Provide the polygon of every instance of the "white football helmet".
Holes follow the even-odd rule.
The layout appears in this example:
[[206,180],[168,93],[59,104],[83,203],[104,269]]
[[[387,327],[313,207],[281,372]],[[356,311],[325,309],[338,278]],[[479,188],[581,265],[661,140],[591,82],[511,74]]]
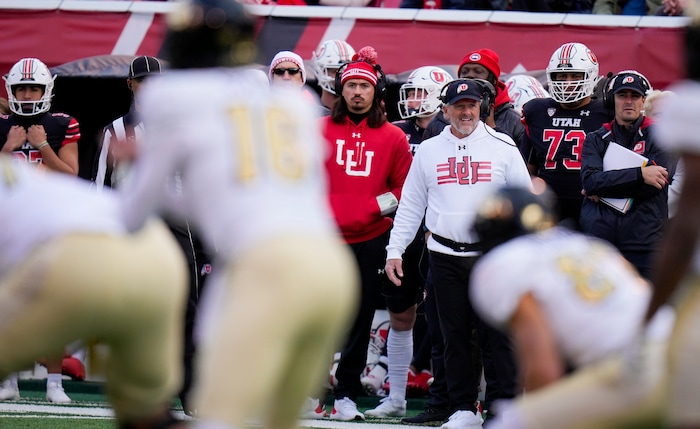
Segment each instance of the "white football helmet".
[[[578,101],[593,94],[596,81],[598,77],[599,67],[597,58],[593,52],[585,45],[581,43],[566,43],[559,48],[553,53],[547,66],[546,73],[549,93],[554,100],[560,103],[570,103]],[[558,72],[579,72],[584,74],[583,80],[574,81],[558,81],[553,79],[553,75]]]
[[[6,88],[8,96],[9,107],[12,112],[18,115],[25,116],[32,116],[46,112],[50,109],[55,76],[52,76],[47,66],[41,60],[34,58],[23,58],[15,64],[4,78],[6,82]],[[20,85],[38,85],[44,87],[44,92],[40,100],[32,101],[17,100],[14,93],[14,87]]]
[[436,113],[442,104],[438,98],[442,87],[447,83],[453,80],[452,76],[445,70],[439,67],[431,66],[424,66],[416,69],[410,74],[406,82],[401,85],[399,92],[398,110],[402,119],[406,119],[414,117],[428,117]]
[[333,39],[322,42],[316,50],[312,54],[312,69],[319,85],[323,89],[335,95],[335,72],[344,64],[350,62],[355,54],[355,51],[351,45],[341,40]]
[[526,74],[516,74],[508,78],[505,83],[509,95],[516,110],[516,111],[521,112],[523,107],[526,102],[534,98],[545,98],[550,96],[538,79]]

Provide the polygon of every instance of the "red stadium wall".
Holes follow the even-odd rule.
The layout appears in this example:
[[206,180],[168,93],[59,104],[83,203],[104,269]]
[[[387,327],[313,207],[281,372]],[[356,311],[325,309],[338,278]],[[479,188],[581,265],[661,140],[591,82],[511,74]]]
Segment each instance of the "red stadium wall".
[[[684,18],[544,14],[509,12],[460,11],[423,11],[403,9],[270,6],[257,6],[251,10],[262,17],[258,34],[262,49],[259,63],[266,64],[278,50],[291,49],[309,59],[313,50],[325,38],[344,38],[357,49],[366,45],[373,45],[379,53],[379,60],[387,74],[399,74],[424,65],[456,65],[469,50],[487,47],[499,52],[503,73],[544,69],[552,51],[565,42],[576,41],[587,44],[599,58],[601,74],[634,68],[645,74],[655,87],[662,88],[683,77],[682,44],[681,40]],[[20,58],[35,55],[51,67],[82,58],[108,54],[139,55],[158,55],[165,29],[164,15],[174,4],[166,2],[120,2],[120,10],[109,9],[98,1],[71,2],[70,9],[60,8],[61,1],[45,2],[55,6],[45,9],[10,9],[25,3],[10,0],[0,5],[0,72],[4,74]]]

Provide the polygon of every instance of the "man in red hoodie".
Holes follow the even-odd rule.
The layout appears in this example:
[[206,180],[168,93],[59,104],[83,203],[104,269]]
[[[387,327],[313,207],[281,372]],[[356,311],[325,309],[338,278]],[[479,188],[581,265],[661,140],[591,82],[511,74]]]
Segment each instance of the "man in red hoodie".
[[355,400],[362,392],[360,377],[365,367],[371,326],[375,310],[383,305],[380,295],[385,294],[393,329],[410,333],[415,317],[414,307],[422,291],[411,291],[388,287],[388,282],[383,272],[389,233],[394,220],[390,217],[396,209],[403,185],[412,160],[410,149],[404,131],[387,121],[383,101],[386,84],[384,75],[376,61],[376,51],[371,47],[365,47],[356,54],[348,65],[340,69],[336,78],[336,93],[341,95],[332,108],[331,115],[322,119],[321,127],[328,146],[326,165],[328,172],[329,198],[335,218],[343,237],[354,253],[360,270],[362,287],[360,307],[344,347],[336,373],[335,403],[330,418],[338,420],[364,420],[364,415],[357,410]]

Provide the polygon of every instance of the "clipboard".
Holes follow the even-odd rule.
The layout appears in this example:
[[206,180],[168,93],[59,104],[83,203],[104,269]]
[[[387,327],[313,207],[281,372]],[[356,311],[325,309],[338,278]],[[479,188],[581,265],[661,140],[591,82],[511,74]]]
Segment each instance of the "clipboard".
[[[647,158],[624,147],[616,143],[610,142],[603,158],[603,171],[607,171],[646,166],[648,162]],[[624,214],[629,210],[634,198],[605,198],[601,197],[600,200],[607,205]]]

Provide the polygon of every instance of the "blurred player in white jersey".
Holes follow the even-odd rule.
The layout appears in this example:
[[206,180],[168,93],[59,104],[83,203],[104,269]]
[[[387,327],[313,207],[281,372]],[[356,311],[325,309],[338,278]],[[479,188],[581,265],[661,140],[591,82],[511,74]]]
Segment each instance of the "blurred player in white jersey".
[[652,291],[649,285],[609,243],[560,227],[554,227],[554,196],[546,192],[538,196],[527,189],[503,188],[484,202],[478,213],[475,228],[487,252],[477,264],[472,275],[470,293],[475,310],[490,324],[509,332],[514,343],[526,393],[515,401],[502,404],[489,428],[505,429],[550,428],[596,428],[613,427],[621,422],[630,423],[657,419],[661,416],[663,370],[666,342],[673,319],[673,311],[666,308],[650,326],[646,333],[646,354],[636,363],[644,368],[634,378],[621,369],[625,361],[623,353],[637,344],[636,336]]
[[166,227],[159,221],[151,221],[133,235],[127,235],[118,207],[118,200],[111,195],[93,193],[86,182],[61,174],[41,171],[24,163],[13,162],[4,154],[0,159],[0,220],[4,226],[0,230],[0,370],[0,378],[30,365],[39,357],[61,352],[65,345],[79,339],[90,341],[98,340],[111,348],[107,368],[107,389],[120,429],[185,428],[168,412],[170,403],[180,386],[182,311],[186,295],[186,267],[179,248]]
[[700,370],[700,332],[698,328],[700,321],[700,124],[696,118],[700,109],[700,12],[698,1],[688,2],[686,13],[692,17],[691,23],[686,32],[686,54],[689,80],[670,88],[677,96],[667,101],[658,120],[657,138],[661,146],[680,154],[685,170],[681,191],[675,215],[665,235],[652,281],[655,286],[654,293],[646,318],[651,319],[661,305],[676,293],[675,300],[679,302],[677,323],[672,334],[669,358],[669,392],[667,422],[670,427],[678,429],[700,428],[700,409],[697,405],[697,399],[700,395],[700,382],[697,375]]
[[[357,276],[352,257],[340,239],[328,206],[323,163],[324,153],[313,105],[296,90],[272,89],[235,67],[255,60],[254,22],[235,0],[196,0],[182,3],[169,17],[165,48],[172,72],[147,83],[140,94],[144,124],[150,130],[134,165],[132,180],[122,187],[123,212],[129,229],[137,229],[152,213],[185,214],[211,250],[217,251],[212,278],[200,309],[198,370],[192,397],[198,418],[194,428],[242,428],[258,417],[266,428],[294,428],[305,397],[317,394],[327,376],[328,360],[345,333],[357,299]],[[179,171],[181,192],[172,193],[172,178]]]

